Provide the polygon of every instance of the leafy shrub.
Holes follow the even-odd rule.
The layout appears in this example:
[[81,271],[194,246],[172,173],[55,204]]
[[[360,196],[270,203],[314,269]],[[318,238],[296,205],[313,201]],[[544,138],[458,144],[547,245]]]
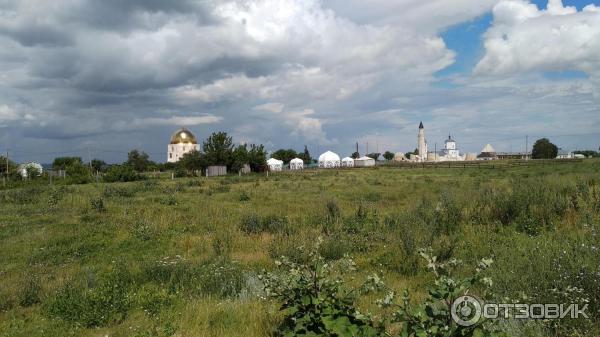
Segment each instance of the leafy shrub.
[[310,260],[305,264],[298,264],[284,258],[277,264],[280,272],[262,274],[261,278],[265,284],[264,289],[267,297],[275,299],[282,303],[280,310],[284,317],[277,329],[277,335],[284,336],[378,336],[383,334],[383,327],[377,327],[370,317],[359,312],[355,304],[359,297],[371,291],[376,290],[380,283],[378,277],[369,277],[363,285],[357,288],[350,289],[344,286],[343,280],[339,277],[355,269],[353,261],[345,259],[334,263],[328,263],[319,255],[318,246],[308,254]]
[[263,228],[262,227],[261,217],[256,214],[250,214],[243,217],[242,216],[241,225],[241,230],[247,234],[256,234],[262,232]]
[[136,293],[135,299],[137,304],[145,313],[151,317],[156,317],[160,313],[163,308],[170,306],[173,302],[173,296],[169,294],[165,289],[155,284],[149,283],[142,286]]
[[273,214],[262,217],[253,213],[242,217],[240,229],[247,234],[256,234],[264,232],[273,233],[284,232],[289,224],[289,221],[287,217],[280,215],[275,215]]
[[105,326],[111,323],[122,321],[127,315],[130,305],[128,294],[129,289],[132,280],[130,275],[124,268],[119,268],[111,273],[105,278],[99,282],[98,286],[90,288],[79,286],[72,282],[66,284],[60,289],[45,304],[46,313],[50,316],[60,318],[64,320],[82,325],[86,327],[98,327]]
[[103,180],[106,182],[130,182],[134,181],[143,180],[145,177],[137,172],[134,168],[128,165],[112,165],[103,176]]
[[215,236],[212,242],[214,253],[218,256],[222,256],[227,257],[231,253],[233,244],[233,234],[228,230],[224,229],[216,232]]
[[243,190],[240,194],[239,199],[239,201],[246,202],[246,201],[250,201],[250,196],[244,191]]
[[40,302],[40,295],[41,287],[39,278],[37,275],[28,273],[24,278],[24,279],[20,286],[18,293],[18,298],[20,306],[27,307],[36,304]]
[[91,206],[92,210],[93,210],[99,213],[103,213],[107,211],[106,207],[105,206],[103,198],[92,198],[90,201]]

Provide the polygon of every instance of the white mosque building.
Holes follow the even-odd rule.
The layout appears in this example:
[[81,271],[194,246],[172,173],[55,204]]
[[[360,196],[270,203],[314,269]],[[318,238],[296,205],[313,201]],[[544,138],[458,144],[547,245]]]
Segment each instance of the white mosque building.
[[185,154],[192,151],[200,151],[200,147],[196,140],[196,138],[192,132],[185,128],[182,128],[178,130],[171,136],[170,143],[168,146],[168,155],[167,162],[172,163],[178,162],[183,156]]
[[447,140],[445,140],[443,149],[437,152],[429,152],[427,141],[425,137],[425,129],[422,121],[419,125],[418,140],[417,145],[418,155],[411,156],[410,161],[423,162],[428,161],[432,162],[453,161],[463,161],[466,159],[466,155],[461,155],[455,140],[449,135]]

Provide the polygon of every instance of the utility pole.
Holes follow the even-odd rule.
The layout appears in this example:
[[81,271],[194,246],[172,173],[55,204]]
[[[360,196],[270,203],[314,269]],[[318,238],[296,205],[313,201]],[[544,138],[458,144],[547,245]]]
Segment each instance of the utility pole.
[[525,140],[525,160],[528,160],[528,135],[526,135]]
[[359,152],[359,145],[357,141],[356,144],[356,153],[358,157],[360,157]]
[[9,177],[9,151],[7,147],[6,154],[6,178],[8,181]]

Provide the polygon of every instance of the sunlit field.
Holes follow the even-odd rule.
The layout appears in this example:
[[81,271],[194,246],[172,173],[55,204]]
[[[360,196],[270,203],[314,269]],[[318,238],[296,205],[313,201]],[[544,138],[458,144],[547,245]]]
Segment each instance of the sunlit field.
[[[284,255],[299,263],[306,260],[306,252],[322,238],[318,251],[327,262],[350,256],[356,264],[357,272],[344,273],[350,284],[377,273],[389,288],[399,293],[408,288],[417,306],[434,280],[418,250],[425,248],[439,261],[462,260],[457,274],[467,276],[482,257],[494,260],[485,275],[493,281],[490,298],[537,303],[588,303],[590,319],[547,321],[504,321],[499,327],[510,336],[596,336],[600,334],[600,239],[597,234],[600,222],[600,162],[594,159],[566,164],[507,168],[383,168],[339,170],[307,170],[301,173],[259,174],[213,178],[149,178],[141,182],[61,185],[61,181],[28,181],[19,186],[0,190],[0,336],[272,336],[282,321],[278,300],[265,298],[260,275],[275,270],[275,261]],[[363,312],[370,312],[375,322],[386,313],[374,303],[384,295],[377,292],[360,297],[356,305]],[[399,334],[399,323],[386,326],[388,334]]]

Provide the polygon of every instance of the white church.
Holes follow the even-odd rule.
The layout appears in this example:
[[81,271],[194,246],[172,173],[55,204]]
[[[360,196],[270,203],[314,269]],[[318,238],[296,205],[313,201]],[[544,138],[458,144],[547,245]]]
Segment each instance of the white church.
[[200,147],[197,142],[196,138],[192,132],[185,128],[182,128],[178,130],[171,136],[170,143],[168,146],[168,155],[167,162],[172,163],[178,162],[183,156],[185,154],[192,151],[200,151]]

